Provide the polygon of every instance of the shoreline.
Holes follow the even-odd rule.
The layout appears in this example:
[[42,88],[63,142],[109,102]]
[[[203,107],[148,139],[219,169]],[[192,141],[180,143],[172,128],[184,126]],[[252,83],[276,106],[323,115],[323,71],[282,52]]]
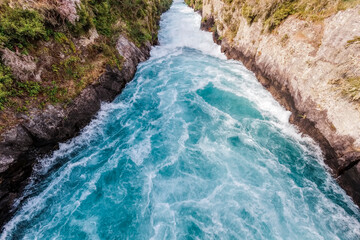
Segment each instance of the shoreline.
[[[242,49],[231,46],[228,42],[226,38],[221,39],[216,31],[212,31],[215,24],[214,16],[211,16],[201,23],[200,29],[204,31],[212,32],[213,36],[213,41],[217,44],[221,46],[221,51],[225,54],[227,58],[242,62],[245,67],[254,73],[258,80],[286,110],[291,111],[289,122],[297,127],[301,133],[308,135],[318,143],[323,153],[325,163],[331,170],[331,174],[339,184],[352,199],[355,204],[360,208],[360,152],[356,151],[348,151],[348,149],[334,148],[317,126],[317,122],[313,121],[306,116],[307,112],[299,110],[296,106],[296,98],[293,96],[288,84],[284,84],[285,81],[278,78],[266,64],[258,65],[256,62],[256,56],[251,55],[249,50],[245,53]],[[325,111],[323,114],[327,122],[327,115]],[[197,12],[202,16],[202,10]],[[343,136],[339,136],[339,139],[343,140]]]
[[74,99],[73,103],[65,109],[60,106],[54,106],[50,105],[44,110],[35,109],[30,115],[27,122],[20,124],[6,133],[4,139],[0,144],[1,150],[13,158],[13,164],[9,164],[8,168],[3,172],[0,173],[0,228],[2,229],[15,213],[27,198],[21,199],[19,204],[14,207],[15,201],[19,199],[28,183],[33,170],[34,164],[41,158],[52,153],[58,149],[59,143],[64,142],[78,135],[81,131],[93,118],[100,109],[102,102],[109,102],[115,99],[132,79],[136,72],[138,64],[148,59],[150,56],[151,45],[149,43],[139,48],[125,37],[120,35],[117,44],[117,49],[126,59],[121,70],[114,68],[107,67],[105,72],[98,79],[95,84],[90,85],[84,89],[80,95]]
[[[105,73],[94,84],[86,87],[67,109],[61,109],[56,106],[49,107],[43,111],[37,110],[31,113],[26,124],[20,124],[5,136],[6,144],[0,143],[4,152],[12,152],[18,157],[5,172],[0,174],[0,227],[3,228],[4,224],[12,217],[21,204],[14,209],[12,208],[13,202],[20,197],[32,172],[33,165],[39,157],[49,154],[58,149],[58,144],[77,136],[83,127],[87,125],[98,111],[103,101],[112,101],[133,78],[138,64],[148,59],[151,46],[148,44],[138,49],[134,44],[124,37],[120,37],[117,44],[123,56],[127,56],[122,70],[107,68]],[[245,67],[252,71],[260,82],[282,106],[291,112],[290,123],[295,124],[301,132],[310,136],[318,143],[322,150],[325,162],[332,171],[332,175],[356,204],[360,207],[360,152],[354,151],[342,151],[334,148],[328,140],[317,127],[317,123],[306,117],[306,112],[299,110],[296,106],[296,98],[294,98],[290,89],[281,83],[285,82],[275,77],[270,73],[263,70],[268,66],[257,65],[255,60],[256,56],[244,53],[240,48],[232,47],[226,39],[220,40],[216,32],[212,32],[214,41],[221,46],[221,51],[230,59],[241,61]],[[202,24],[201,29],[207,31],[216,23],[210,19]],[[44,127],[44,129],[37,128],[36,125]],[[32,127],[35,131],[28,131]]]

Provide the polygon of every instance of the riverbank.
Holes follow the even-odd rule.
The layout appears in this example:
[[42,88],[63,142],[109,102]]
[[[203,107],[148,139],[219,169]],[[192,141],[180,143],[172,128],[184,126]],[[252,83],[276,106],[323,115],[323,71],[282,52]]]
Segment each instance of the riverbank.
[[213,41],[211,32],[200,31],[201,17],[180,0],[176,0],[169,11],[163,14],[159,34],[159,46],[152,48],[151,58],[139,65],[134,78],[114,101],[104,104],[97,115],[78,136],[61,145],[58,151],[43,160],[35,168],[35,181],[27,186],[25,193],[29,196],[0,233],[0,239],[165,239],[295,239],[360,239],[360,211],[353,202],[324,168],[320,148],[309,136],[303,136],[288,120],[290,115],[258,81],[253,73],[237,61],[228,60]]
[[[50,153],[58,148],[58,144],[76,136],[91,120],[99,110],[102,102],[112,101],[133,77],[136,71],[137,65],[149,57],[151,45],[157,44],[157,34],[160,15],[170,7],[171,1],[151,1],[143,6],[143,1],[134,7],[143,14],[132,16],[135,20],[120,12],[115,18],[107,19],[101,18],[108,11],[116,11],[117,6],[111,9],[105,7],[108,2],[102,4],[104,8],[95,8],[87,2],[65,1],[68,5],[54,6],[49,3],[40,4],[29,2],[26,10],[19,9],[17,4],[6,6],[6,1],[0,10],[5,11],[4,16],[15,14],[39,18],[39,24],[47,23],[53,20],[45,14],[56,10],[60,13],[65,13],[62,25],[55,25],[53,32],[48,39],[25,39],[27,43],[21,45],[26,53],[19,53],[20,40],[8,37],[0,40],[1,51],[2,55],[1,70],[7,69],[7,82],[2,82],[4,75],[1,71],[1,106],[0,179],[0,227],[8,221],[19,205],[14,206],[15,200],[19,198],[33,170],[33,166],[39,158]],[[88,21],[89,27],[84,25],[84,18]],[[129,20],[131,29],[127,28],[128,23],[124,20]],[[84,11],[91,14],[83,17]],[[11,92],[6,89],[13,89],[18,92]],[[143,15],[146,11],[151,17]],[[18,15],[15,20],[22,20]],[[5,30],[3,25],[0,32]],[[85,32],[76,32],[80,29]],[[148,18],[145,22],[144,17]]]
[[187,1],[194,8],[202,12],[202,30],[213,31],[214,41],[221,45],[222,50],[228,58],[242,61],[246,67],[255,73],[258,79],[284,107],[292,112],[290,121],[298,126],[300,131],[310,136],[319,143],[322,149],[326,163],[331,169],[332,174],[347,193],[359,207],[360,203],[360,148],[360,115],[358,97],[360,90],[356,87],[360,74],[358,67],[360,63],[360,46],[356,40],[359,33],[360,13],[360,5],[355,4],[347,9],[328,11],[328,15],[324,14],[321,19],[310,20],[296,13],[296,8],[286,14],[269,30],[269,22],[275,20],[278,12],[284,10],[282,5],[274,5],[274,9],[270,11],[270,15],[263,16],[244,2],[239,5],[237,1],[227,2],[215,0],[206,2],[198,1]]

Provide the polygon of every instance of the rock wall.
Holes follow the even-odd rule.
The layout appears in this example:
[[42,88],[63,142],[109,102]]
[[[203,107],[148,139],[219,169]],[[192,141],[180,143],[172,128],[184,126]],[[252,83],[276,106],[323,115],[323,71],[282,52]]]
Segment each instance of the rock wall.
[[220,0],[208,0],[203,2],[201,13],[203,18],[202,29],[214,31],[214,41],[221,45],[222,51],[231,59],[241,60],[245,66],[254,72],[259,80],[273,95],[282,105],[292,112],[290,121],[298,125],[301,131],[309,135],[318,141],[324,153],[325,161],[340,184],[359,206],[360,203],[360,105],[355,96],[360,93],[359,89],[351,89],[358,91],[350,97],[345,94],[348,79],[357,79],[360,75],[360,45],[355,40],[360,34],[360,4],[344,11],[339,11],[331,16],[317,22],[302,20],[294,16],[289,16],[272,32],[265,31],[263,21],[255,21],[250,24],[242,15],[241,6],[232,5]]
[[115,0],[104,1],[66,0],[57,1],[53,0],[5,0],[0,2],[0,228],[12,215],[24,199],[19,198],[31,175],[35,162],[41,161],[42,157],[57,149],[59,144],[77,135],[91,120],[101,107],[101,102],[113,100],[133,77],[138,64],[150,56],[151,45],[157,43],[157,31],[161,13],[167,10],[171,4],[172,0],[143,0],[126,2]]
[[137,47],[124,36],[120,36],[117,42],[117,50],[125,59],[123,66],[121,71],[116,68],[107,68],[105,73],[101,75],[97,82],[85,88],[78,97],[74,99],[66,109],[59,105],[48,105],[45,110],[34,109],[27,115],[22,116],[26,120],[14,128],[10,129],[3,135],[4,139],[0,144],[0,224],[2,225],[11,215],[14,210],[12,206],[16,198],[18,198],[26,184],[28,179],[31,174],[33,165],[37,157],[48,153],[57,148],[59,142],[63,142],[77,135],[81,129],[87,125],[100,108],[101,102],[113,100],[133,77],[136,71],[137,65],[141,62],[146,60],[149,56],[151,45],[148,44],[140,48]]

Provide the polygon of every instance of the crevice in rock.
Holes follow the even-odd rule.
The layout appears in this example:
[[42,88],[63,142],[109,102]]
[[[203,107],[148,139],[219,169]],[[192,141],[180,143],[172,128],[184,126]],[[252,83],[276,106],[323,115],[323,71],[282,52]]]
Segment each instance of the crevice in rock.
[[344,174],[344,172],[349,170],[355,166],[360,162],[360,159],[356,159],[358,160],[352,162],[345,167],[344,168],[340,168],[338,171],[338,174],[337,175],[339,176]]
[[360,152],[350,152],[345,154],[340,158],[337,160],[342,163],[340,164],[339,168],[338,166],[337,177],[338,177],[342,175],[347,171],[348,171],[357,165],[360,161]]

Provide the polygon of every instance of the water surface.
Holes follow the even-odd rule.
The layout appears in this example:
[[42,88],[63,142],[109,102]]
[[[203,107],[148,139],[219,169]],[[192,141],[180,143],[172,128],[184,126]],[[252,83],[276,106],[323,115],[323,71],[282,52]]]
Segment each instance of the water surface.
[[114,102],[104,104],[96,119],[83,130],[82,134],[64,145],[51,157],[44,160],[37,168],[34,178],[41,176],[43,180],[28,187],[28,198],[3,231],[0,239],[211,239],[360,239],[359,210],[344,193],[326,171],[319,148],[309,138],[302,136],[288,121],[290,113],[284,110],[258,82],[254,76],[239,62],[226,60],[212,40],[211,34],[199,31],[200,16],[181,1],[175,1],[171,9],[163,15],[159,37],[161,45],[153,48],[150,59],[140,65],[134,79]]

